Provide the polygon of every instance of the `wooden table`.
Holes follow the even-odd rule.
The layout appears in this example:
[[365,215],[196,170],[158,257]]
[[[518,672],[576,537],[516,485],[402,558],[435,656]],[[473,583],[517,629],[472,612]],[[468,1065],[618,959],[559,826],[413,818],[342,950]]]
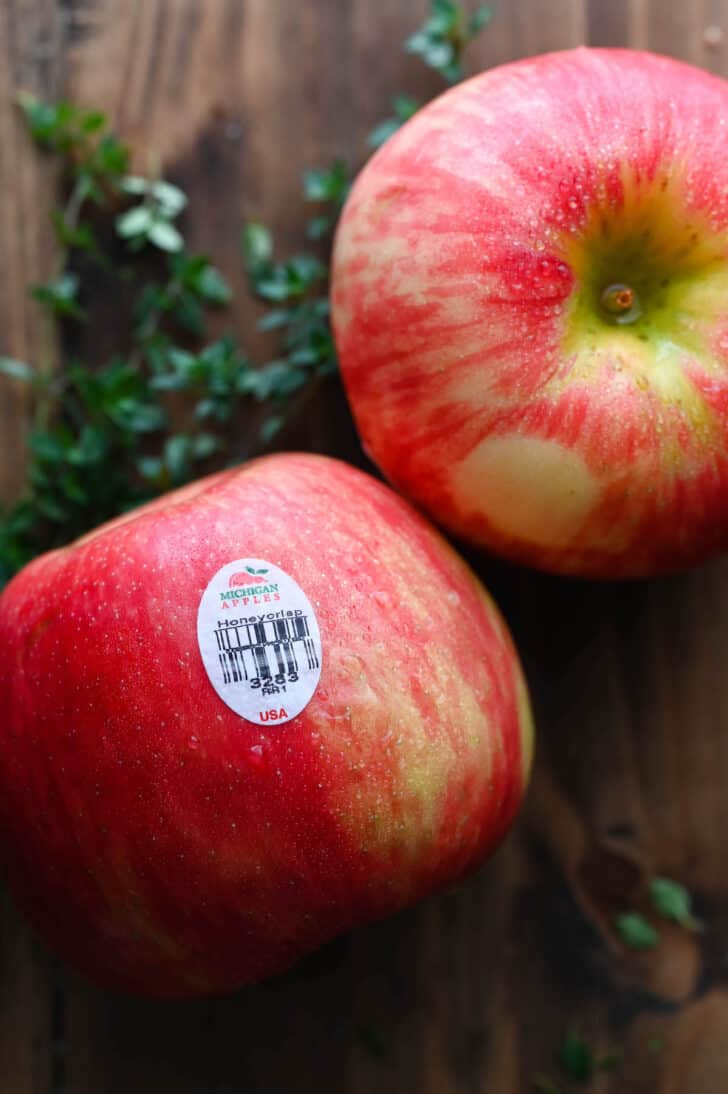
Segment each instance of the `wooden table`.
[[[508,569],[482,558],[473,559],[503,605],[523,650],[540,728],[538,761],[530,801],[514,833],[493,861],[469,881],[396,919],[340,940],[284,977],[230,999],[175,1007],[149,1004],[98,992],[51,959],[4,900],[0,922],[0,1088],[4,1094],[347,1094],[515,1094],[532,1090],[535,1073],[557,1074],[553,1060],[567,1029],[576,1023],[598,1052],[621,1048],[623,1063],[585,1087],[594,1094],[723,1094],[728,1088],[728,563],[719,561],[682,578],[612,587],[577,584]],[[299,172],[341,153],[356,163],[371,125],[385,115],[392,92],[432,95],[440,83],[396,46],[424,17],[423,0],[0,0],[0,351],[33,360],[41,351],[37,313],[24,288],[48,273],[52,245],[45,217],[57,180],[29,144],[10,102],[19,87],[104,108],[137,150],[141,167],[153,153],[191,196],[190,245],[212,253],[239,293],[235,318],[246,341],[256,313],[244,292],[236,234],[244,217],[261,217],[274,226],[283,248],[299,245],[304,213],[299,196]],[[708,26],[728,26],[728,0],[500,0],[495,19],[472,53],[473,67],[579,43],[647,46],[728,74],[728,48]],[[698,935],[667,926],[658,949],[642,955],[622,949],[612,930],[613,918],[657,871],[688,885],[707,929]],[[27,396],[4,381],[0,418],[0,496],[10,497],[21,483]],[[312,410],[292,441],[318,450],[356,453],[342,398],[334,386]]]

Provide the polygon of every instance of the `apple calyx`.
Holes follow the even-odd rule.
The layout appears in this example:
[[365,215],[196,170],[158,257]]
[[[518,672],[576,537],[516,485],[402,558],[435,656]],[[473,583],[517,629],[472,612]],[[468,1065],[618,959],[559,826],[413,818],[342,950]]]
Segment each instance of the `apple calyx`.
[[[624,321],[632,321],[640,311],[636,306],[636,295],[633,289],[623,284],[611,284],[601,293],[601,306],[612,315],[622,317]],[[627,314],[632,312],[632,318]]]

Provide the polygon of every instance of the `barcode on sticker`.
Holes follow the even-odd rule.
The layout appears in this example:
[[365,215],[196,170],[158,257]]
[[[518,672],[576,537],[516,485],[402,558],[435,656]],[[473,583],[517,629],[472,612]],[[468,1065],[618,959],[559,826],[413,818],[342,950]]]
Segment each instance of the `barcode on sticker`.
[[279,687],[298,680],[301,664],[311,671],[319,668],[319,661],[314,643],[310,635],[308,618],[305,614],[290,618],[218,627],[215,632],[224,684],[229,685],[247,682],[249,687],[266,689],[266,684],[271,682]]

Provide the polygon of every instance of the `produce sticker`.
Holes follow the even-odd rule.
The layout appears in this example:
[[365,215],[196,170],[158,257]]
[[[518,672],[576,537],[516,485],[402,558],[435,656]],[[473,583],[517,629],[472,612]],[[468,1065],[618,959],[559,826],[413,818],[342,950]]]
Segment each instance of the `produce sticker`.
[[219,569],[205,589],[198,609],[197,632],[200,653],[211,684],[224,703],[243,718],[256,724],[285,723],[297,716],[309,703],[319,682],[322,659],[321,635],[313,607],[304,592],[291,576],[272,563],[259,559],[246,558],[231,562]]

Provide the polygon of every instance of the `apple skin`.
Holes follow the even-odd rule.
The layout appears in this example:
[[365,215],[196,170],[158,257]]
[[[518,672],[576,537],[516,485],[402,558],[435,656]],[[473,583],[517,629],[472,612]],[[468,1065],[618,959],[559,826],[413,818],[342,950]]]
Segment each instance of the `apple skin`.
[[[179,490],[25,567],[0,597],[0,854],[12,889],[36,928],[53,948],[93,979],[107,986],[160,998],[223,993],[277,972],[333,936],[410,904],[478,864],[505,835],[523,795],[532,749],[530,708],[517,656],[498,610],[463,561],[417,513],[384,485],[339,461],[308,455],[270,456]],[[306,709],[288,724],[258,726],[235,715],[211,688],[195,637],[198,603],[211,577],[227,562],[256,557],[278,564],[299,583],[315,608],[324,644],[320,683]]]
[[[643,52],[581,49],[542,56],[496,68],[456,87],[422,110],[373,157],[356,182],[342,216],[335,245],[332,308],[336,341],[346,388],[365,447],[389,480],[452,532],[511,559],[553,572],[609,578],[678,571],[728,546],[728,83],[688,65]],[[638,301],[630,315],[622,298],[602,295],[626,285]]]

